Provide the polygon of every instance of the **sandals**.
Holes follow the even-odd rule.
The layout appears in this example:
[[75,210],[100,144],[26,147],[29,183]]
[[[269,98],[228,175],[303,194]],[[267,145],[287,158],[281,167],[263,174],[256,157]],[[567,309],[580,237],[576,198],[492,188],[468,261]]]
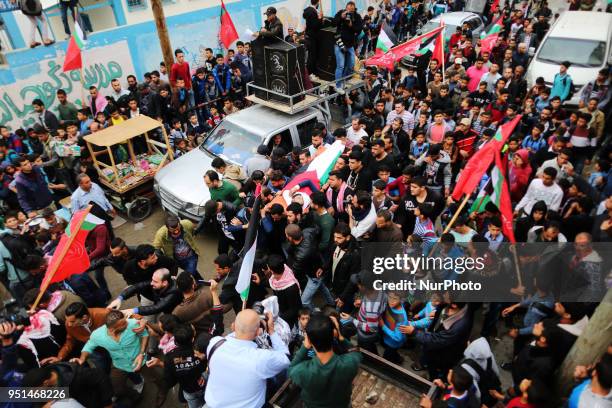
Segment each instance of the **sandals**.
[[39,42],[35,42],[30,44],[30,48],[34,48],[41,45],[41,43]]
[[55,41],[53,40],[49,40],[47,41],[43,41],[43,45],[45,46],[49,46],[55,43]]

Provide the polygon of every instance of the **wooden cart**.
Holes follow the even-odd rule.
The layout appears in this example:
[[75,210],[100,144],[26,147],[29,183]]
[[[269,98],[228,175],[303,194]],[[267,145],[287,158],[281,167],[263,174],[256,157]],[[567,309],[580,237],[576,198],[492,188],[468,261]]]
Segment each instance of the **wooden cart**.
[[[100,176],[100,182],[109,196],[111,202],[117,209],[126,213],[129,219],[135,222],[141,221],[151,213],[152,200],[155,196],[152,189],[154,174],[169,161],[175,158],[165,129],[161,122],[144,115],[140,116],[127,120],[120,124],[112,126],[84,137],[89,151],[93,159],[93,163]],[[126,176],[121,174],[113,154],[113,146],[124,145],[132,162],[136,164],[137,160],[132,138],[144,135],[148,155],[158,154],[162,156],[159,165],[134,181],[134,175]],[[150,131],[160,128],[164,143],[151,139]],[[108,160],[108,163],[100,159]]]

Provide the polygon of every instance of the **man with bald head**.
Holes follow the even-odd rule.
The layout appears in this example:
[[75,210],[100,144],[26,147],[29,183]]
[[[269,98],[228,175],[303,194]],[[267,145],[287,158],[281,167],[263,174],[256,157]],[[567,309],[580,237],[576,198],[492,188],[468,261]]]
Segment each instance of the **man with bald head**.
[[[234,332],[225,337],[216,337],[211,340],[207,350],[209,377],[205,397],[207,408],[260,408],[265,405],[266,385],[266,380],[275,376],[287,369],[290,362],[288,358],[289,352],[288,348],[275,331],[272,314],[268,314],[266,318],[267,325],[263,324],[259,315],[253,309],[246,309],[239,312],[233,325]],[[272,349],[258,349],[254,340],[265,325],[272,344]]]

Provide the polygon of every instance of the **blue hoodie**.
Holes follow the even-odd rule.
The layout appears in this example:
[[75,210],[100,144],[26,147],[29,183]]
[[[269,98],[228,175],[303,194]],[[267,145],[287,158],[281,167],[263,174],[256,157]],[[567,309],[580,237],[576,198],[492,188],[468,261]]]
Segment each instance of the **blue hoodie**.
[[399,327],[408,323],[407,315],[402,303],[392,310],[389,306],[381,316],[382,322],[383,341],[385,345],[396,349],[400,347],[404,344],[405,338],[404,334],[400,332]]

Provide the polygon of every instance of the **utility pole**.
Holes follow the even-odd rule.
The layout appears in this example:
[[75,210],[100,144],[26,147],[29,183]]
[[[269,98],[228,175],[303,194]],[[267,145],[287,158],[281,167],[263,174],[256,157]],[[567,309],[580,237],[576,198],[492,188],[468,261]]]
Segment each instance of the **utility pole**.
[[174,61],[173,51],[171,45],[165,17],[161,0],[151,0],[151,4],[159,40],[162,51],[163,59],[169,73]]
[[589,365],[595,363],[606,351],[612,337],[612,289],[609,288],[604,298],[598,306],[583,332],[578,338],[563,362],[559,373],[559,391],[561,396],[569,394],[573,381],[573,376],[576,365]]

